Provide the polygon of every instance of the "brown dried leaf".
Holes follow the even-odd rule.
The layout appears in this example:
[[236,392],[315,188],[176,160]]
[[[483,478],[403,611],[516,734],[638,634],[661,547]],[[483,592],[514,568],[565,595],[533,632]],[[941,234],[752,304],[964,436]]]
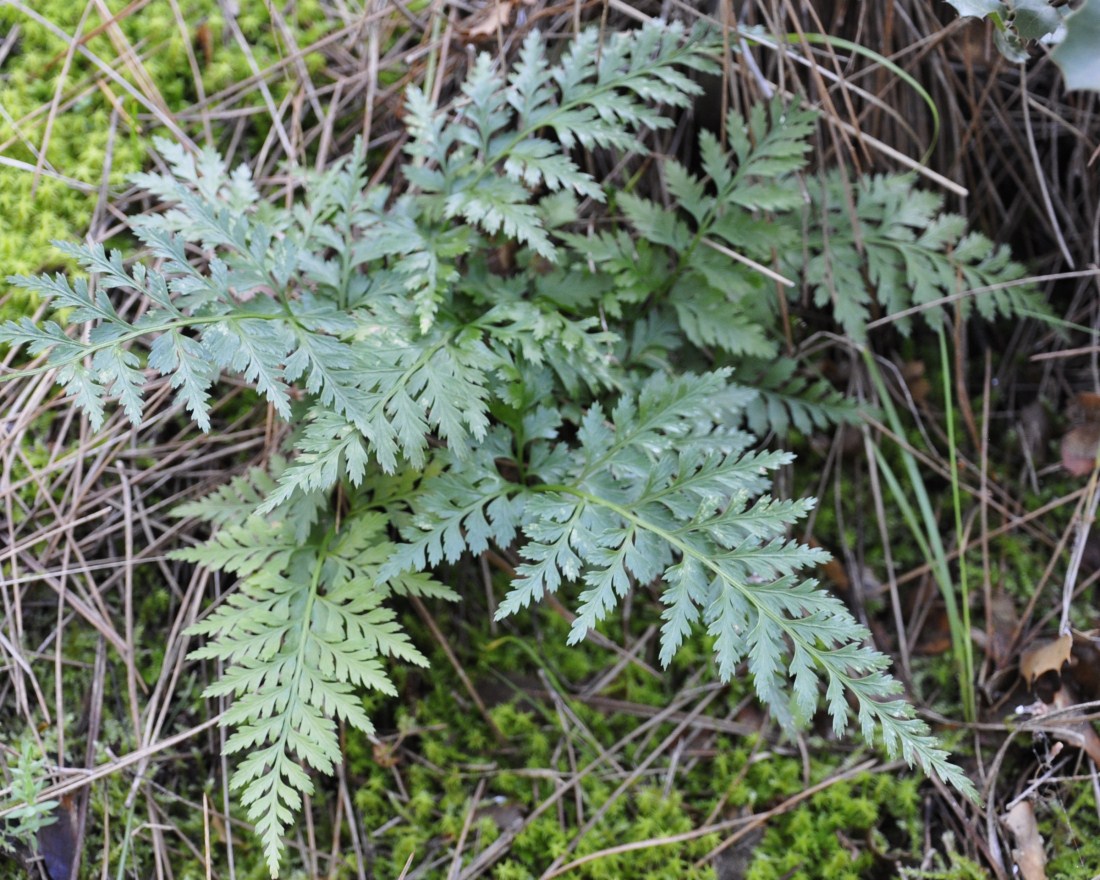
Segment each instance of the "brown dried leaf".
[[482,21],[468,29],[467,34],[469,38],[474,39],[495,37],[499,30],[507,26],[511,20],[515,0],[498,0],[495,4],[482,10]]
[[1100,446],[1100,425],[1086,424],[1071,429],[1063,436],[1060,446],[1063,467],[1073,476],[1087,476],[1093,471],[1096,461],[1097,451]]
[[1066,414],[1074,425],[1079,425],[1088,423],[1100,424],[1100,394],[1088,392],[1081,392],[1076,394],[1067,407]]
[[1083,392],[1076,395],[1067,408],[1066,415],[1074,426],[1063,437],[1061,443],[1061,454],[1063,466],[1074,476],[1085,476],[1091,473],[1095,466],[1100,445],[1100,394]]
[[1040,676],[1048,672],[1054,672],[1060,676],[1062,666],[1070,660],[1073,642],[1072,635],[1064,634],[1057,639],[1026,651],[1021,654],[1020,661],[1020,672],[1030,688]]
[[[820,566],[820,573],[829,584],[833,590],[847,597],[851,591],[852,585],[844,563],[839,559],[837,554],[830,553],[828,560]],[[818,541],[811,537],[810,541],[811,547],[823,549]]]
[[1002,588],[993,595],[990,609],[991,623],[991,639],[986,646],[986,650],[997,669],[1003,669],[1011,664],[1010,652],[1012,652],[1013,636],[1019,626],[1019,621],[1014,600]]
[[923,408],[927,407],[928,399],[932,389],[931,383],[926,376],[926,366],[922,360],[912,360],[901,365],[901,374],[908,387],[910,395],[917,406]]
[[1046,880],[1045,855],[1042,839],[1039,832],[1032,805],[1029,800],[1022,800],[1013,806],[1002,820],[1006,828],[1012,833],[1017,845],[1013,852],[1013,856],[1023,880]]
[[937,603],[927,615],[913,652],[922,656],[938,656],[950,650],[952,642],[950,631],[950,625],[945,607],[941,603]]
[[372,748],[372,756],[376,764],[385,769],[390,769],[397,766],[401,763],[401,757],[396,747],[382,742],[376,742]]

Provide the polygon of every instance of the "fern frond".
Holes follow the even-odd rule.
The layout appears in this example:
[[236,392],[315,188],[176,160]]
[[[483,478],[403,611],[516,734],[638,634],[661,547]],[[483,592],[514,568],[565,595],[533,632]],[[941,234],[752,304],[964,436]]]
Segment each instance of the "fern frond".
[[[181,274],[170,277],[139,264],[128,274],[117,251],[107,255],[101,245],[56,244],[68,255],[94,274],[95,292],[86,278],[70,284],[63,276],[11,277],[10,283],[39,294],[67,312],[67,319],[92,325],[85,342],[67,337],[56,324],[48,323],[40,330],[27,320],[0,324],[0,341],[26,345],[33,354],[49,350],[48,365],[62,367],[57,379],[89,415],[94,427],[100,427],[104,417],[103,396],[115,394],[132,424],[141,423],[144,380],[142,358],[129,347],[137,340],[152,338],[147,366],[169,377],[178,401],[205,431],[210,428],[208,390],[221,368],[240,373],[270,399],[280,412],[289,416],[289,398],[282,376],[282,362],[293,343],[277,311],[256,302],[229,311],[226,300],[233,275],[220,273],[225,264],[213,263],[209,282],[187,264],[179,242],[155,231],[149,238],[154,253],[167,259],[166,269]],[[158,306],[132,324],[118,313],[106,292],[124,287],[143,293]],[[195,310],[186,314],[172,298],[173,288],[183,293]],[[79,363],[90,357],[91,369]]]
[[216,372],[201,344],[175,330],[168,330],[153,340],[149,353],[148,366],[169,377],[171,386],[177,390],[177,399],[190,414],[202,431],[208,432],[211,427],[209,415],[210,405],[208,391],[216,376]]
[[488,427],[488,369],[496,359],[476,333],[461,331],[454,335],[435,333],[415,340],[371,332],[358,341],[357,352],[369,371],[370,381],[365,390],[366,405],[352,416],[355,426],[370,443],[372,452],[386,472],[394,472],[399,453],[415,468],[423,467],[428,431],[434,429],[448,440],[458,455],[464,455],[471,439],[482,439]]
[[[805,270],[818,307],[831,307],[837,321],[849,336],[858,341],[866,339],[866,324],[876,306],[889,315],[918,305],[928,305],[966,290],[980,290],[976,296],[958,300],[964,317],[974,308],[985,318],[1024,312],[1043,313],[1045,308],[1030,285],[1019,283],[1026,273],[1023,266],[1010,260],[1007,252],[976,232],[967,234],[962,218],[942,212],[943,197],[915,189],[912,176],[876,176],[855,182],[855,212],[860,220],[858,240],[853,232],[843,182],[834,174],[809,184],[809,192],[820,224],[807,241],[813,254]],[[922,311],[923,318],[933,325],[943,320],[943,308]],[[894,322],[901,332],[910,333],[912,321],[905,317]],[[802,257],[789,254],[788,262],[801,262]]]
[[270,524],[257,517],[253,517],[244,523],[232,525],[219,530],[214,538],[205,544],[175,552],[175,558],[231,572],[244,577],[266,568],[282,569],[286,566],[298,547],[297,537],[289,533],[280,523]]
[[[191,517],[218,527],[226,527],[246,521],[259,512],[264,502],[277,490],[277,478],[287,469],[287,462],[281,455],[272,457],[267,469],[255,467],[236,477],[200,499],[184,503],[173,508],[171,515],[177,517]],[[317,511],[320,501],[315,495],[304,495],[292,511],[282,511],[279,518],[294,522],[295,527],[295,539],[305,541],[317,517]]]
[[786,526],[805,513],[810,502],[790,504],[762,498],[748,505],[768,487],[767,473],[791,459],[783,453],[745,454],[736,439],[719,432],[720,421],[703,408],[725,385],[724,375],[715,374],[647,383],[636,398],[624,397],[608,418],[597,408],[590,409],[576,435],[579,442],[567,480],[531,487],[526,512],[524,558],[513,587],[498,609],[498,618],[512,614],[569,580],[585,584],[569,641],[580,641],[634,586],[661,580],[664,584],[665,620],[661,641],[661,661],[667,664],[690,631],[702,623],[713,638],[719,676],[728,681],[745,658],[760,698],[788,728],[806,722],[816,707],[822,678],[827,686],[827,707],[838,730],[846,728],[851,713],[842,693],[856,697],[860,722],[869,736],[880,730],[887,748],[969,791],[974,791],[902,700],[882,701],[896,692],[897,685],[885,672],[886,658],[861,644],[867,635],[840,601],[798,577],[800,571],[827,558],[824,553],[785,539]]
[[[392,592],[418,591],[448,597],[446,588],[381,577],[380,566],[394,548],[384,539],[385,516],[367,513],[351,517],[314,540],[302,542],[289,524],[271,524],[254,517],[245,525],[224,527],[205,545],[175,554],[179,558],[243,575],[238,592],[189,632],[217,637],[191,655],[196,659],[218,659],[229,665],[221,679],[207,688],[206,697],[231,696],[235,699],[221,723],[234,729],[226,744],[227,753],[246,752],[231,780],[259,833],[271,875],[277,877],[283,838],[301,807],[302,796],[312,792],[312,782],[300,763],[327,774],[341,757],[335,722],[343,722],[369,733],[374,729],[357,696],[359,688],[396,694],[382,661],[388,658],[422,666],[427,662],[382,602]],[[245,484],[236,484],[246,494],[251,491]]]
[[342,476],[355,485],[361,484],[370,460],[370,453],[363,437],[348,419],[323,408],[312,408],[307,415],[308,423],[296,444],[297,456],[280,476],[278,487],[256,511],[261,514],[266,514],[297,496],[330,490]]
[[[737,174],[725,185],[724,176],[714,158],[713,136],[704,139],[704,167],[713,177],[721,192],[732,194],[738,187],[738,178],[747,183],[762,180],[780,180],[805,167],[810,149],[810,139],[818,117],[815,112],[784,104],[778,96],[768,104],[761,103],[753,104],[746,118],[736,113],[727,114],[726,131],[731,149],[737,161]],[[745,205],[752,208],[763,207],[750,189],[740,197]]]
[[[445,217],[461,217],[490,236],[503,233],[552,261],[558,254],[532,201],[532,189],[541,187],[552,193],[566,188],[600,202],[604,193],[567,153],[575,146],[631,149],[642,128],[661,129],[671,124],[655,105],[683,106],[701,90],[681,69],[714,70],[700,41],[686,40],[680,25],[660,23],[630,34],[615,34],[597,50],[595,30],[579,37],[559,65],[549,66],[539,33],[528,34],[512,75],[495,70],[488,54],[478,57],[462,90],[468,102],[458,110],[435,110],[419,90],[409,90],[407,109],[411,139],[406,151],[415,159],[406,176],[424,195],[439,195]],[[552,132],[558,143],[546,139],[540,132]]]
[[739,379],[748,382],[758,394],[745,406],[745,416],[748,429],[759,437],[771,431],[782,437],[792,428],[806,435],[833,425],[856,422],[860,416],[856,405],[822,378],[815,381],[799,374],[797,361],[793,359],[776,359],[769,362],[746,362],[739,373]]
[[488,549],[490,541],[503,548],[509,547],[515,539],[524,514],[524,500],[522,487],[503,478],[494,463],[499,458],[511,458],[513,454],[505,431],[498,429],[490,432],[473,457],[463,461],[450,456],[443,473],[427,481],[423,490],[416,499],[416,511],[401,521],[401,533],[405,543],[399,545],[380,571],[386,577],[410,570],[417,571],[430,569],[443,561],[455,562],[466,552],[479,554]]
[[731,139],[731,152],[723,151],[716,138],[704,132],[700,140],[703,176],[696,176],[673,160],[663,165],[667,189],[676,200],[671,208],[626,192],[617,196],[617,204],[637,236],[597,232],[587,237],[566,234],[562,239],[614,279],[613,294],[604,296],[600,305],[615,317],[623,313],[624,307],[660,292],[676,312],[680,330],[692,345],[702,348],[716,347],[737,358],[772,358],[775,353],[775,298],[767,288],[775,283],[756,270],[729,258],[730,250],[766,265],[775,262],[776,252],[801,242],[801,235],[787,220],[804,203],[796,174],[804,167],[816,114],[775,103],[754,108],[747,120],[731,112],[726,123]]

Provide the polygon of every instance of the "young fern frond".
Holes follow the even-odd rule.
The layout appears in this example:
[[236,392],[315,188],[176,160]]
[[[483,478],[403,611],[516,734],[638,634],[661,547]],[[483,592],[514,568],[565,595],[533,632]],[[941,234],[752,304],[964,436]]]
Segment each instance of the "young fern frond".
[[469,461],[460,461],[451,456],[444,456],[445,472],[426,481],[411,514],[400,521],[403,541],[382,568],[382,575],[387,576],[410,570],[430,570],[444,561],[456,562],[466,553],[482,553],[489,548],[491,542],[499,547],[508,547],[515,541],[525,512],[523,487],[504,478],[493,463],[498,459],[510,459],[513,455],[506,430],[494,429]]
[[757,395],[744,406],[747,429],[756,436],[763,436],[770,430],[782,438],[792,428],[807,435],[816,430],[823,430],[833,425],[856,422],[860,416],[857,405],[838,391],[824,378],[813,380],[796,373],[797,363],[794,359],[780,359],[767,362],[744,361],[739,374],[743,381],[748,381]]
[[[685,40],[682,25],[669,24],[615,35],[601,43],[596,30],[581,34],[558,65],[549,66],[544,40],[534,31],[525,39],[517,64],[510,77],[495,69],[488,55],[480,56],[462,90],[466,101],[455,111],[437,111],[418,88],[409,89],[407,122],[411,137],[406,150],[413,160],[404,173],[419,193],[426,215],[462,219],[488,236],[503,235],[524,244],[546,260],[556,261],[558,252],[542,222],[531,190],[552,193],[567,190],[602,203],[605,193],[568,153],[574,146],[635,149],[640,130],[668,128],[672,123],[656,106],[686,107],[702,88],[682,71],[715,72],[718,68],[699,39]],[[421,330],[430,326],[442,298],[427,289],[416,298]]]

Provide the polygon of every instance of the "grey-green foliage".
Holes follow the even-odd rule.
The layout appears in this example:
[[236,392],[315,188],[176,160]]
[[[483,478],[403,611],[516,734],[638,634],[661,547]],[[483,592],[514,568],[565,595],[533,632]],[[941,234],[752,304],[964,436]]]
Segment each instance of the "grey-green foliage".
[[1100,67],[1096,55],[1096,48],[1100,39],[1100,0],[1083,0],[1079,3],[1070,4],[1051,0],[947,0],[964,17],[987,18],[992,21],[994,44],[1010,62],[1027,63],[1030,59],[1029,47],[1036,42],[1056,45],[1051,56],[1062,72],[1066,88],[1100,91]]
[[823,378],[812,379],[797,373],[798,363],[792,358],[781,358],[769,361],[746,359],[740,364],[739,375],[750,384],[756,395],[745,405],[745,419],[749,432],[761,437],[771,430],[782,437],[792,428],[806,435],[839,423],[853,420],[855,413],[853,403]]
[[[195,157],[160,141],[170,171],[137,180],[170,207],[133,222],[150,259],[130,265],[96,245],[66,246],[93,279],[11,278],[46,297],[89,333],[71,336],[58,323],[0,325],[0,340],[40,354],[98,429],[109,395],[139,424],[147,374],[169,376],[181,408],[208,431],[212,385],[221,374],[237,374],[292,425],[289,455],[178,511],[208,521],[214,536],[178,557],[237,575],[241,586],[191,631],[211,638],[194,656],[223,661],[226,672],[207,694],[232,697],[230,750],[247,752],[233,778],[277,873],[281,840],[312,784],[301,763],[326,773],[339,758],[335,722],[371,729],[358,698],[362,688],[390,692],[387,664],[424,661],[403,632],[390,599],[406,595],[458,598],[431,576],[440,564],[491,549],[516,547],[524,560],[499,612],[514,615],[547,593],[580,584],[574,642],[600,623],[628,591],[651,586],[663,601],[662,662],[699,628],[713,636],[717,674],[726,681],[745,663],[760,697],[789,728],[809,720],[821,699],[838,733],[855,713],[865,736],[971,794],[973,789],[905,703],[864,629],[805,573],[823,555],[786,537],[813,501],[772,498],[770,475],[791,456],[758,450],[742,426],[811,428],[846,411],[834,392],[785,366],[760,370],[779,355],[781,294],[797,308],[804,290],[786,292],[730,250],[796,279],[853,334],[862,334],[870,309],[928,302],[967,286],[1010,282],[1022,273],[985,239],[967,234],[904,177],[859,182],[855,218],[843,212],[839,180],[804,175],[815,114],[776,103],[727,117],[725,138],[700,134],[700,173],[651,152],[643,133],[672,125],[659,108],[684,107],[699,90],[688,73],[716,70],[712,47],[668,25],[611,36],[583,35],[553,64],[533,34],[510,73],[481,57],[456,102],[438,109],[414,88],[408,98],[409,145],[399,185],[371,188],[359,153],[322,174],[302,174],[300,197],[289,209],[264,201],[244,168],[231,172],[212,151]],[[659,160],[670,203],[604,187],[580,168],[578,156],[591,147]],[[114,289],[141,291],[148,307],[132,322],[111,303]],[[987,309],[1018,307],[1022,294],[1002,293],[980,300]],[[760,379],[765,395],[732,382],[738,368]],[[578,227],[581,200],[602,222]],[[853,218],[866,224],[861,246],[850,232]]]
[[[944,297],[1004,284],[992,295],[966,297],[956,300],[965,317],[973,308],[986,319],[1039,309],[1029,285],[1012,284],[1024,275],[1022,267],[1012,261],[1007,247],[995,245],[980,233],[968,231],[964,217],[943,212],[943,198],[936,194],[913,189],[913,181],[904,176],[867,176],[856,185],[854,211],[859,220],[857,228],[852,222],[852,209],[837,176],[831,175],[809,182],[810,196],[818,208],[815,216],[818,222],[808,231],[806,243],[812,254],[804,269],[816,305],[832,309],[836,320],[851,338],[863,341],[873,308],[891,316],[913,307],[933,305]],[[910,318],[899,318],[893,325],[904,333],[910,332]],[[921,314],[941,321],[943,312],[935,308]]]

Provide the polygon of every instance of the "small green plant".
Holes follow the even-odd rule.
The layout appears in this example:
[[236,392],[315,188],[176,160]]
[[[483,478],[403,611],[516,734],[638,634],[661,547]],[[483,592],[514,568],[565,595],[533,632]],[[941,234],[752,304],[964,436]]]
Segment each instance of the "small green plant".
[[[716,70],[713,45],[665,24],[609,37],[581,34],[553,65],[535,33],[509,73],[482,56],[453,104],[437,108],[415,87],[407,93],[408,157],[397,186],[369,188],[362,151],[321,175],[300,173],[302,199],[289,209],[264,201],[244,167],[231,172],[217,155],[157,142],[173,173],[135,179],[171,207],[133,222],[151,257],[132,266],[97,245],[59,245],[91,278],[15,277],[10,282],[48,297],[88,334],[72,338],[57,322],[0,324],[0,341],[38,353],[98,429],[111,394],[134,425],[141,421],[146,374],[168,376],[183,410],[208,431],[211,387],[222,373],[239,374],[290,426],[289,455],[178,511],[210,523],[214,536],[177,557],[240,576],[240,588],[192,630],[212,638],[196,655],[228,664],[208,694],[237,697],[222,721],[234,730],[227,748],[245,754],[232,780],[262,838],[270,870],[277,874],[283,836],[312,786],[306,766],[328,773],[340,757],[337,721],[370,730],[358,689],[391,692],[387,662],[424,663],[387,603],[396,595],[458,599],[432,572],[488,548],[517,549],[523,561],[497,615],[517,614],[547,593],[581,584],[571,642],[582,640],[630,591],[653,586],[664,606],[660,657],[666,664],[696,629],[712,636],[718,675],[726,681],[746,669],[760,698],[788,729],[807,723],[823,702],[838,734],[855,714],[864,735],[973,796],[973,788],[913,713],[863,627],[805,572],[825,556],[786,537],[814,502],[772,498],[770,474],[792,460],[787,453],[759,451],[742,425],[812,425],[845,410],[834,393],[782,369],[760,369],[779,355],[781,313],[775,277],[795,276],[855,334],[872,308],[926,304],[955,291],[956,280],[998,286],[1023,274],[1005,253],[914,192],[909,178],[877,178],[858,185],[853,215],[839,177],[803,180],[815,114],[776,102],[727,117],[724,138],[701,134],[701,174],[651,152],[643,133],[673,125],[658,107],[685,108],[699,89],[688,73]],[[660,161],[670,205],[602,184],[580,169],[576,153],[594,148]],[[1010,312],[1030,299],[1009,284],[981,301],[986,314]],[[112,290],[140,290],[149,306],[135,322],[115,309]],[[737,370],[768,377],[764,393],[732,382]],[[581,200],[601,221],[580,232]],[[866,223],[861,246],[851,226]]]
[[0,851],[10,853],[15,852],[16,844],[20,844],[37,853],[39,830],[54,823],[56,819],[54,812],[59,805],[57,801],[41,799],[41,794],[47,786],[46,760],[35,743],[28,739],[21,744],[19,751],[10,753],[7,757],[7,772],[11,780],[11,785],[6,799],[0,801],[0,809],[6,816],[0,828]]

